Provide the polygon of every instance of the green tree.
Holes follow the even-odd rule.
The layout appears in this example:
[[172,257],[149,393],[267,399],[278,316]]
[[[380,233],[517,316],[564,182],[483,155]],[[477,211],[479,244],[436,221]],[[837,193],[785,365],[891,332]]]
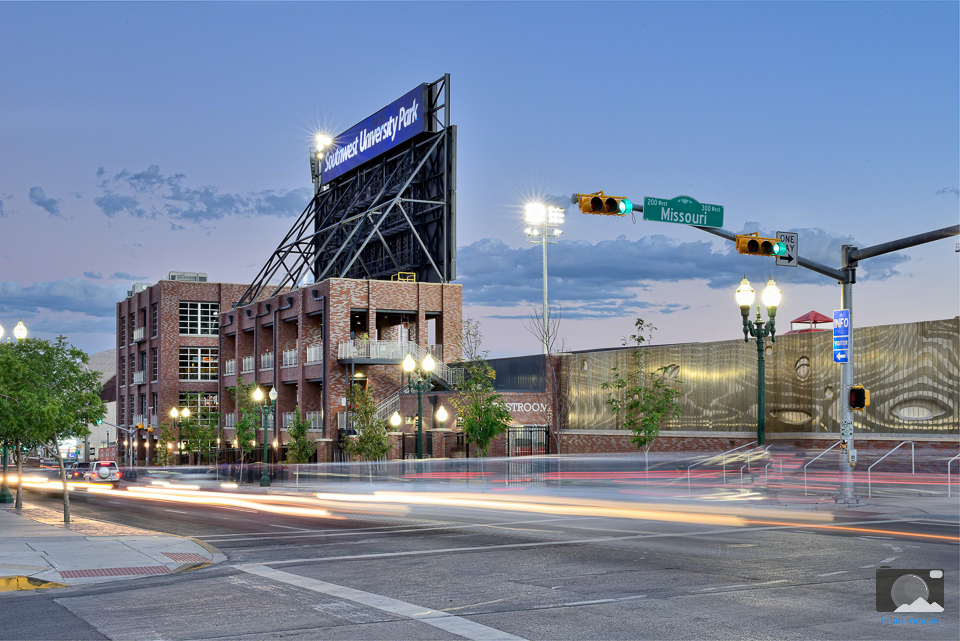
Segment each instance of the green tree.
[[175,455],[173,452],[177,446],[178,440],[178,435],[175,423],[160,423],[160,431],[154,454],[154,463],[159,466],[165,466],[172,465],[175,461]]
[[300,464],[307,463],[316,449],[316,441],[308,435],[312,424],[303,418],[302,411],[298,405],[294,411],[294,415],[293,420],[287,429],[290,440],[288,444],[287,462],[291,464]]
[[352,408],[352,425],[357,431],[356,437],[350,437],[340,446],[352,457],[360,457],[367,461],[375,461],[385,456],[390,449],[391,445],[390,438],[386,430],[386,421],[376,415],[376,406],[369,392],[358,384],[348,389],[348,402]]
[[456,409],[466,440],[476,445],[482,457],[486,455],[490,442],[508,429],[511,419],[502,395],[493,389],[495,373],[488,363],[481,361],[473,361],[467,369],[464,382],[457,388],[459,393],[450,400]]
[[241,468],[240,477],[242,480],[242,467],[247,454],[254,450],[256,434],[261,424],[261,416],[252,395],[255,388],[254,384],[248,385],[238,378],[237,385],[228,389],[234,400],[236,411],[236,416],[233,428],[237,447],[240,451],[240,458]]
[[185,453],[201,452],[208,447],[210,443],[216,438],[216,431],[215,426],[219,420],[219,413],[204,402],[203,397],[199,394],[187,394],[186,406],[192,409],[196,408],[187,419],[182,420],[181,429],[181,438],[186,445]]
[[103,418],[106,409],[99,396],[102,388],[100,374],[87,368],[88,357],[83,351],[68,344],[65,337],[59,336],[55,342],[37,339],[24,339],[0,346],[0,437],[12,443],[38,443],[58,462],[63,490],[64,522],[70,523],[69,494],[62,456],[59,447],[60,442],[68,439],[85,438],[89,433],[87,425]]
[[656,328],[641,317],[635,320],[636,333],[623,340],[624,345],[635,344],[636,348],[630,353],[631,365],[625,369],[618,366],[611,368],[612,380],[602,383],[601,388],[607,391],[608,396],[605,402],[622,426],[632,432],[631,441],[644,452],[646,466],[648,453],[663,426],[672,418],[682,415],[682,408],[678,401],[680,393],[676,386],[683,383],[679,379],[671,378],[667,367],[660,367],[653,372],[647,373],[646,352],[642,349],[643,343],[649,343]]

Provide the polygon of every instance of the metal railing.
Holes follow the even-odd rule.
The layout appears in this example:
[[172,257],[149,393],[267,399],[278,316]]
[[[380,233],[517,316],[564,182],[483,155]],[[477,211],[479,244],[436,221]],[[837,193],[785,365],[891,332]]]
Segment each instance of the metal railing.
[[132,422],[134,426],[140,425],[143,424],[144,420],[144,415],[142,414],[134,414],[132,418]]
[[311,425],[311,430],[322,430],[323,411],[309,411],[304,414],[306,419]]
[[274,356],[273,352],[266,352],[261,355],[261,370],[268,370],[273,369],[274,365]]
[[132,379],[133,384],[141,384],[145,382],[145,376],[146,372],[142,370],[138,371],[134,371]]
[[309,346],[306,349],[306,363],[308,364],[322,362],[323,356],[323,348],[322,344]]
[[145,327],[138,327],[133,330],[133,342],[140,342],[145,340]]
[[293,422],[295,417],[295,412],[282,412],[282,428],[287,430]]
[[292,367],[298,365],[298,353],[296,349],[292,349],[290,350],[284,350],[282,353],[282,358],[281,367]]
[[232,414],[224,414],[224,424],[225,428],[232,429],[234,428],[236,420],[236,415],[231,413]]
[[687,467],[688,477],[688,492],[691,492],[690,475],[690,469],[696,466],[709,463],[719,457],[721,458],[723,469],[723,478],[724,484],[726,483],[725,464],[725,458],[727,454],[751,445],[755,445],[758,441],[750,441],[752,442],[728,450],[716,455],[711,456],[699,462],[693,464]]
[[236,375],[236,359],[232,359],[224,362],[224,375]]
[[399,410],[400,403],[399,399],[401,390],[398,390],[379,402],[376,407],[376,416],[387,421],[393,414],[395,412]]
[[948,497],[952,496],[951,495],[951,478],[950,467],[952,462],[960,458],[960,453],[948,461],[947,466],[947,475]]
[[376,341],[356,339],[348,341],[341,341],[338,345],[338,359],[362,359],[402,361],[408,353],[418,362],[422,361],[429,352],[436,360],[436,365],[432,375],[451,389],[463,383],[463,370],[458,368],[452,368],[442,361],[442,345],[422,346],[410,341]]
[[872,498],[871,473],[872,468],[878,464],[895,451],[904,445],[910,444],[911,448],[911,460],[912,474],[915,475],[915,449],[913,441],[903,441],[892,449],[870,466],[869,466],[867,471],[868,475],[868,498]]
[[243,356],[241,363],[241,373],[249,373],[254,371],[255,363],[255,356]]
[[807,494],[807,467],[821,457],[834,448],[844,442],[842,440],[835,443],[831,446],[822,452],[812,460],[805,464],[803,468],[804,472],[804,496],[808,495]]

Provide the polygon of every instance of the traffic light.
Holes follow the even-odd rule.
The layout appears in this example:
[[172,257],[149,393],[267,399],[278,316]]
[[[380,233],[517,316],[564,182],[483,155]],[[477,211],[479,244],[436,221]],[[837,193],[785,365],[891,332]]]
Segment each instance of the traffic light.
[[103,423],[103,419],[96,419],[95,424],[98,425],[102,424]]
[[786,254],[786,245],[778,239],[766,238],[759,237],[759,233],[757,232],[747,235],[736,235],[736,246],[738,253],[747,255],[766,256],[772,256],[776,257]]
[[870,405],[870,392],[861,385],[856,385],[851,387],[849,395],[849,402],[851,408],[858,411],[862,411],[865,407]]
[[624,197],[620,197],[606,196],[602,190],[591,194],[573,194],[571,198],[571,202],[576,205],[582,213],[589,214],[612,215],[624,215],[633,211],[634,207],[632,202],[628,199]]

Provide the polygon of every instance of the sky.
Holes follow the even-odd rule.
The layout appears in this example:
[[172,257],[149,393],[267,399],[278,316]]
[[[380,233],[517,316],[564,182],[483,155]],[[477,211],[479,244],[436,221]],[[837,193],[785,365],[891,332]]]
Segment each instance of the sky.
[[[759,289],[773,276],[783,293],[777,331],[812,309],[828,315],[840,306],[840,287],[825,275],[735,253],[732,243],[684,225],[579,213],[569,202],[570,193],[600,191],[630,198],[687,196],[724,207],[723,228],[735,233],[796,231],[800,256],[839,268],[841,244],[865,247],[957,224],[960,182],[960,4],[953,2],[768,2],[282,3],[5,3],[0,4],[0,321],[6,337],[20,318],[34,337],[62,335],[89,353],[115,346],[115,305],[135,282],[154,283],[172,271],[206,272],[210,281],[250,283],[311,198],[308,152],[315,132],[341,132],[421,84],[451,74],[451,121],[458,126],[458,279],[463,288],[464,316],[479,320],[485,347],[494,358],[540,352],[529,316],[542,299],[542,251],[524,235],[523,208],[531,199],[567,207],[561,242],[548,248],[549,302],[560,309],[559,345],[570,351],[618,346],[640,316],[657,327],[653,344],[717,341],[743,337],[734,292],[744,275]],[[951,318],[960,312],[960,268],[955,237],[862,261],[854,288],[855,327]]]

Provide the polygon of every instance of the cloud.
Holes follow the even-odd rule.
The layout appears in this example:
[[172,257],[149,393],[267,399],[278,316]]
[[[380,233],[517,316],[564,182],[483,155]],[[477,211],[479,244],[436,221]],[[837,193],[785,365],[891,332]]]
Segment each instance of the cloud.
[[951,187],[949,188],[944,188],[937,191],[935,195],[943,195],[952,194],[960,198],[960,188],[956,187]]
[[94,199],[94,203],[102,210],[105,215],[112,218],[121,213],[125,212],[137,217],[144,217],[146,214],[145,210],[139,207],[137,199],[131,196],[115,194],[108,189],[104,195]]
[[87,278],[94,279],[101,279],[103,278],[101,273],[97,272],[97,273],[90,271],[85,271],[82,275]]
[[[562,241],[548,250],[548,290],[552,300],[561,301],[565,318],[600,318],[623,315],[637,309],[655,309],[662,313],[672,313],[689,307],[652,299],[649,293],[654,284],[701,280],[714,289],[733,289],[745,273],[754,275],[774,272],[778,283],[833,285],[835,281],[804,268],[776,268],[772,259],[738,255],[731,244],[716,252],[710,239],[682,242],[663,235],[656,234],[631,240],[624,236],[595,243],[583,241]],[[486,238],[458,249],[458,282],[463,285],[465,305],[512,308],[521,305],[538,305],[542,300],[542,250],[538,247],[514,249],[497,239]],[[797,230],[801,255],[828,266],[839,265],[840,247],[844,244],[856,244],[852,237],[837,235],[815,228]],[[864,279],[883,280],[898,274],[897,267],[909,258],[901,254],[893,253],[862,262],[857,274]],[[774,237],[776,232],[762,229],[758,223],[746,223],[741,233],[760,231],[761,236]]]
[[59,207],[61,200],[47,197],[42,187],[37,186],[30,188],[29,195],[29,200],[49,213],[48,215],[62,217]]
[[3,200],[4,199],[0,198],[0,218],[6,218],[7,216],[6,212],[5,212],[3,204]]
[[123,285],[108,285],[79,278],[67,278],[62,280],[38,282],[31,285],[24,286],[12,281],[0,281],[0,311],[6,317],[21,316],[25,317],[39,315],[40,310],[50,310],[56,312],[76,312],[95,317],[114,317],[117,302],[125,297],[127,288]]
[[141,276],[130,274],[131,273],[117,271],[108,278],[114,279],[125,280],[139,281],[143,280],[147,278],[146,276]]
[[[109,178],[103,179],[99,186],[105,192],[94,201],[109,218],[124,213],[137,217],[164,215],[174,221],[198,224],[230,217],[258,217],[263,216],[292,217],[300,215],[312,196],[312,190],[308,187],[291,190],[268,190],[246,193],[221,192],[215,185],[189,186],[185,174],[164,175],[158,165],[150,165],[146,170],[135,173],[124,170]],[[107,174],[102,167],[96,173],[101,178]],[[171,230],[178,230],[184,227],[171,224]]]

